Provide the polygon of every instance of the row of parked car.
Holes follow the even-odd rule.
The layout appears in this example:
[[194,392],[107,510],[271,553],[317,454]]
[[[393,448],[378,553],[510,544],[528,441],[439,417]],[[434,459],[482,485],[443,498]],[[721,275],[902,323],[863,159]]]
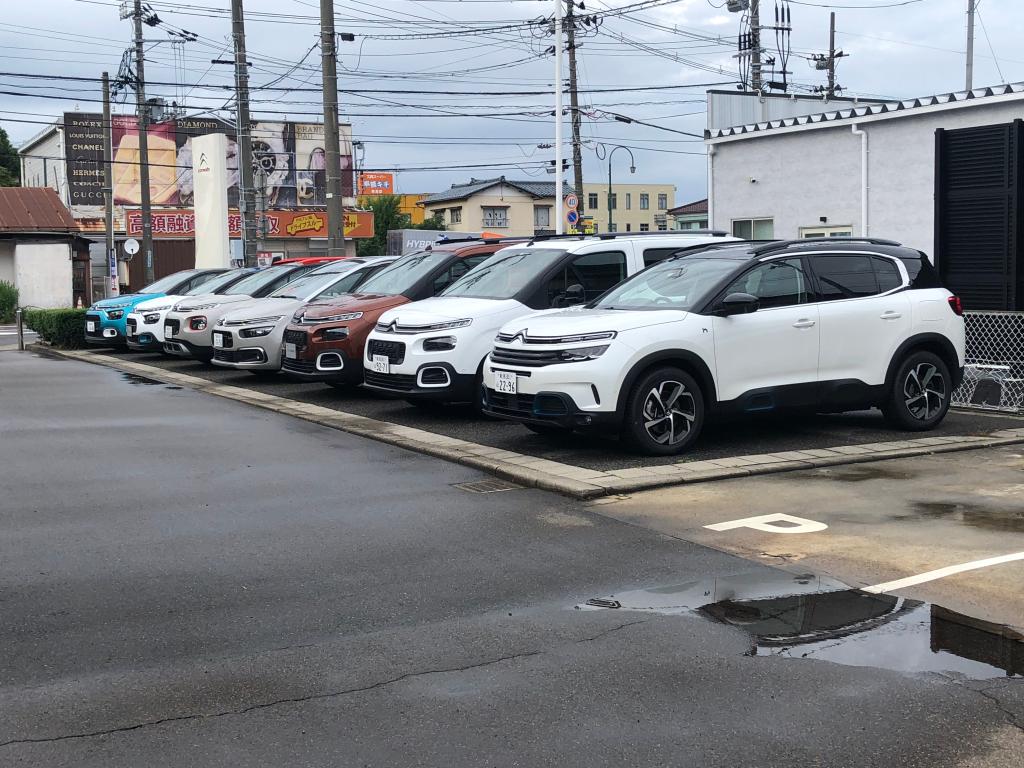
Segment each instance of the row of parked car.
[[593,429],[618,433],[634,449],[651,454],[679,453],[691,445],[711,414],[760,412],[793,407],[833,412],[878,407],[900,428],[931,429],[943,419],[964,367],[964,326],[959,299],[944,289],[925,254],[887,240],[840,238],[749,243],[720,232],[683,232],[442,242],[401,258],[287,259],[265,269],[191,270],[166,277],[138,293],[97,302],[86,315],[86,339],[92,343],[164,352],[260,374],[277,373],[339,387],[362,385],[424,407],[439,403],[467,403],[491,416],[514,420],[541,434]]

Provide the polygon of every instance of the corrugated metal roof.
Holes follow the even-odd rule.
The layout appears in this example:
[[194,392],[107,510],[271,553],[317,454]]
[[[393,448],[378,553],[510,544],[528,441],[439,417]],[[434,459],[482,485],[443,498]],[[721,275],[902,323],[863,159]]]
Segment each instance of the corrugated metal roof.
[[700,214],[707,214],[709,210],[708,203],[708,199],[705,199],[682,205],[668,210],[667,213],[673,215]]
[[876,103],[826,112],[726,128],[705,132],[705,139],[714,139],[769,132],[783,128],[801,127],[841,121],[851,121],[890,113],[905,112],[912,117],[913,110],[962,102],[983,103],[985,99],[1010,95],[1024,96],[1024,83],[1018,82],[1003,85],[942,94],[906,100]]
[[28,188],[11,187],[0,189],[0,232],[8,233],[35,232],[62,232],[77,233],[80,229],[68,209],[63,204],[54,189],[47,187]]
[[[429,195],[420,200],[417,204],[428,205],[435,203],[464,199],[499,184],[503,184],[538,198],[549,198],[555,196],[555,181],[523,181],[509,180],[501,177],[482,180],[471,179],[467,184],[454,184],[449,190]],[[571,185],[564,185],[564,193],[568,194],[573,191]]]

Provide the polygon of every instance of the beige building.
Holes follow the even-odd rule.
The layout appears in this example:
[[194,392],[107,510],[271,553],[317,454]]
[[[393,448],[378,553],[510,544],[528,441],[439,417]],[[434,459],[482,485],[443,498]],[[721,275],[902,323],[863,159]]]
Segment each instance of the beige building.
[[676,186],[667,184],[613,184],[611,206],[612,226],[609,228],[608,185],[599,183],[583,183],[586,195],[584,215],[593,217],[597,232],[636,232],[666,230],[672,228],[672,220],[667,212],[675,206]]

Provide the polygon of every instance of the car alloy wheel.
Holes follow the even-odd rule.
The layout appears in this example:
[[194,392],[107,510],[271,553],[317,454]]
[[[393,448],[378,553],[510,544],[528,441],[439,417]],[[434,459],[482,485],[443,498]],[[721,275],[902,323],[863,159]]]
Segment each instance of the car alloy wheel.
[[904,381],[903,390],[904,401],[911,416],[921,421],[929,421],[942,411],[947,395],[945,378],[935,365],[928,362],[920,362],[909,369]]
[[696,406],[693,396],[682,382],[670,380],[660,382],[650,389],[646,397],[643,408],[644,428],[653,441],[662,445],[675,446],[687,438],[696,419]]

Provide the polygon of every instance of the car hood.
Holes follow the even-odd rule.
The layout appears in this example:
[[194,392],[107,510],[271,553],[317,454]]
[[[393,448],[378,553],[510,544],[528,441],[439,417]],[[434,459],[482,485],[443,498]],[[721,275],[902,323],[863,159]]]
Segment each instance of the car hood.
[[623,332],[673,322],[677,322],[686,317],[687,312],[676,310],[657,310],[647,311],[566,309],[540,312],[519,318],[507,324],[500,330],[504,333],[516,333],[527,328],[529,336],[559,337],[610,331]]
[[382,311],[409,302],[408,298],[402,295],[384,295],[355,293],[343,296],[329,302],[316,302],[306,305],[304,315],[306,322],[320,318],[333,316],[343,312],[368,312],[376,310]]
[[231,309],[222,316],[223,322],[241,322],[279,315],[290,319],[292,314],[305,303],[301,299],[265,298],[259,300],[255,300],[236,309]]
[[242,294],[232,294],[230,295],[190,296],[187,301],[180,301],[176,307],[175,311],[180,312],[189,312],[193,311],[195,307],[214,305],[212,308],[219,308],[228,305],[246,302],[260,301],[250,296]]
[[130,307],[149,299],[163,297],[165,294],[153,293],[135,293],[133,294],[123,294],[116,297],[112,297],[98,301],[91,305],[90,309],[106,309]]
[[435,297],[411,303],[388,311],[381,316],[380,321],[386,323],[397,320],[402,326],[419,326],[469,318],[482,318],[518,310],[519,314],[529,313],[529,309],[519,302],[511,299],[502,300],[455,297]]
[[172,308],[175,304],[187,298],[192,299],[197,297],[192,296],[176,295],[166,295],[160,295],[154,298],[147,298],[137,303],[132,311],[141,312],[152,311],[160,307]]

